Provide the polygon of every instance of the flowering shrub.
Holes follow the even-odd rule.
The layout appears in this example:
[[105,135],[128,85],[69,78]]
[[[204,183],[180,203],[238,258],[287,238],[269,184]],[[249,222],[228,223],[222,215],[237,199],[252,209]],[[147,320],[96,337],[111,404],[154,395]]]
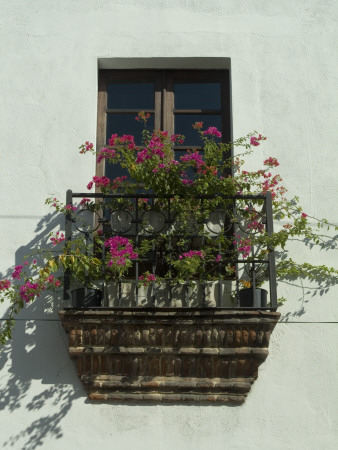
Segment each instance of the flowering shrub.
[[205,253],[201,251],[191,250],[189,252],[185,252],[179,256],[177,260],[172,263],[174,267],[177,271],[177,276],[181,282],[182,282],[193,277],[197,278],[200,274],[200,272],[203,266],[203,261],[205,257]]
[[[108,146],[96,152],[92,143],[88,141],[80,147],[80,154],[94,154],[99,164],[108,163],[125,169],[129,174],[111,179],[105,176],[93,176],[86,186],[89,191],[95,189],[105,194],[127,193],[143,195],[134,203],[127,199],[113,198],[105,201],[104,207],[116,211],[132,211],[136,204],[140,211],[145,212],[156,209],[162,212],[168,207],[166,196],[171,196],[170,208],[175,220],[175,226],[167,229],[156,237],[138,242],[136,249],[131,239],[107,232],[101,224],[90,243],[83,239],[66,240],[65,235],[59,231],[50,235],[53,254],[47,249],[39,253],[42,263],[38,268],[36,260],[17,265],[12,272],[12,280],[6,279],[0,281],[0,299],[9,301],[11,305],[7,321],[0,333],[1,343],[10,337],[14,316],[25,304],[33,301],[45,291],[59,287],[60,281],[54,274],[59,270],[70,271],[72,278],[89,287],[97,280],[120,280],[129,274],[134,262],[151,250],[164,253],[169,246],[175,258],[167,258],[164,262],[160,276],[145,270],[138,278],[139,285],[150,285],[163,278],[181,282],[202,278],[209,281],[238,276],[235,260],[242,259],[249,269],[240,283],[243,288],[252,286],[253,278],[257,287],[264,278],[266,265],[257,263],[253,274],[251,261],[265,260],[271,249],[284,250],[288,240],[297,237],[304,239],[311,245],[327,246],[328,238],[321,230],[325,226],[330,227],[326,220],[318,220],[307,215],[299,204],[297,196],[289,199],[281,176],[274,172],[279,165],[277,159],[271,156],[263,160],[263,166],[257,170],[244,170],[245,158],[255,153],[259,157],[257,148],[267,139],[259,133],[251,133],[230,143],[220,143],[221,133],[215,126],[203,130],[203,121],[192,125],[200,137],[203,151],[187,150],[176,159],[173,150],[173,145],[184,145],[184,136],[180,134],[169,135],[167,131],[156,130],[148,131],[146,127],[150,114],[141,111],[135,119],[144,125],[142,146],[136,146],[134,136],[113,134],[108,141]],[[300,264],[284,256],[277,263],[277,278],[301,276],[313,280],[320,278],[338,281],[338,271],[332,268],[304,263]],[[220,196],[241,196],[271,192],[274,222],[283,221],[275,233],[268,234],[262,218],[263,200],[253,200],[250,206],[240,198],[236,199],[237,216],[232,213],[233,201]],[[75,221],[76,216],[84,210],[99,211],[103,204],[85,197],[77,205],[64,204],[54,197],[45,200],[51,207]],[[230,226],[228,233],[212,234],[207,228],[210,213],[218,210],[227,213]],[[201,238],[195,242],[192,236],[196,231]],[[148,193],[158,195],[158,200],[152,200]],[[171,241],[175,233],[181,235],[180,239]],[[310,225],[310,220],[316,222],[317,230]],[[200,200],[207,195],[207,201]],[[236,155],[231,155],[235,147]]]

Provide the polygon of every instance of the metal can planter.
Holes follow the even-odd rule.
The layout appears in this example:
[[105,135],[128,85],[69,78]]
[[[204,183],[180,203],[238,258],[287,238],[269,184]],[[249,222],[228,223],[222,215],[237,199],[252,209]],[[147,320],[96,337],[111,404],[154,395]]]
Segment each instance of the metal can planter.
[[267,297],[268,293],[265,289],[255,288],[257,289],[250,288],[246,288],[248,289],[243,289],[239,291],[239,297],[240,307],[250,307],[256,308],[267,307]]
[[72,306],[75,308],[81,308],[100,307],[102,299],[102,291],[98,289],[88,288],[79,288],[71,291],[72,298]]

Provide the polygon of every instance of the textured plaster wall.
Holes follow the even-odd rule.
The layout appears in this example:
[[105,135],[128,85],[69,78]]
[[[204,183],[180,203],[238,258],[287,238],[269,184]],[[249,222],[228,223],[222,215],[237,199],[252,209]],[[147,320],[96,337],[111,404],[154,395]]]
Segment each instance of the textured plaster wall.
[[[291,195],[298,194],[307,213],[337,222],[337,162],[336,141],[338,66],[338,6],[335,0],[262,1],[212,0],[205,2],[194,0],[72,0],[0,0],[0,120],[1,154],[0,221],[1,277],[8,275],[15,264],[61,223],[43,203],[49,193],[63,199],[67,188],[82,190],[92,176],[94,160],[79,156],[76,149],[85,140],[96,140],[97,67],[158,67],[168,65],[180,68],[186,63],[182,58],[214,58],[209,60],[188,60],[190,65],[228,66],[231,58],[233,133],[235,138],[255,129],[268,136],[268,141],[257,149],[257,155],[251,162],[253,167],[271,154],[281,162],[280,170]],[[289,300],[281,309],[282,321],[273,332],[270,353],[245,404],[239,407],[192,406],[92,405],[87,401],[73,364],[67,357],[66,338],[56,317],[63,301],[46,299],[25,309],[18,320],[13,341],[0,354],[0,447],[13,449],[95,447],[199,449],[206,446],[218,449],[334,449],[338,447],[337,338],[337,287],[321,290],[316,285],[279,283],[279,293]],[[295,241],[289,255],[320,264],[337,265],[335,252],[305,249]],[[6,306],[1,305],[0,316],[5,316]],[[144,58],[176,58],[166,61]]]

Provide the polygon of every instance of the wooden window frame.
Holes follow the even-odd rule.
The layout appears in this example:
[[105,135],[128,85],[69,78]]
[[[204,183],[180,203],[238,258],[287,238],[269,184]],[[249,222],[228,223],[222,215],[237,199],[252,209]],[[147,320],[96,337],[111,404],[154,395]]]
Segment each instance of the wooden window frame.
[[[145,109],[144,111],[154,114],[154,128],[168,131],[170,135],[174,133],[174,119],[175,115],[184,114],[203,114],[207,115],[218,114],[222,116],[222,142],[230,142],[232,138],[231,115],[230,82],[229,70],[195,70],[190,69],[180,70],[165,70],[161,69],[155,70],[137,70],[133,69],[119,70],[109,70],[103,69],[99,71],[98,84],[97,134],[97,150],[107,146],[106,136],[107,114],[128,114],[133,113],[137,115],[140,109],[107,109],[107,102],[108,97],[107,93],[109,82],[143,82],[153,82],[155,90],[154,109]],[[219,82],[221,85],[221,108],[217,110],[191,109],[175,109],[174,104],[174,86],[175,82],[185,83],[198,82],[202,83]],[[98,163],[96,167],[96,174],[99,176],[104,176],[105,168],[103,163]],[[201,146],[174,146],[172,150],[201,149]]]

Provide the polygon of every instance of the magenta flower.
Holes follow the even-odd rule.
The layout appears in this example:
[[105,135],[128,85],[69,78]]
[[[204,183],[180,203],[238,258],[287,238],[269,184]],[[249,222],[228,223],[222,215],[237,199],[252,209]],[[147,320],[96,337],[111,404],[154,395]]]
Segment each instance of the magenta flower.
[[202,259],[204,259],[205,255],[202,251],[189,250],[191,251],[187,252],[186,252],[181,255],[179,255],[179,259],[182,260],[184,258],[189,258],[198,257]]
[[52,242],[54,246],[61,243],[61,242],[65,241],[65,237],[63,233],[61,235],[59,231],[57,232],[56,233],[54,237],[53,235],[50,239]]
[[192,125],[193,128],[199,130],[203,127],[203,122],[201,121],[199,122],[194,122],[196,123]]
[[0,281],[0,291],[3,291],[9,289],[11,285],[11,282],[7,279]]
[[222,136],[221,132],[218,131],[216,127],[210,127],[202,133],[204,134],[202,135],[208,135],[215,136],[219,138],[223,137]]
[[112,146],[115,145],[116,138],[119,136],[117,134],[113,134],[109,140],[108,139],[108,144]]
[[97,158],[97,162],[99,163],[104,159],[113,159],[116,155],[116,150],[114,149],[107,148],[103,148],[102,151],[101,149]]
[[239,240],[238,243],[236,239],[233,242],[234,245],[237,245],[238,250],[241,254],[242,253],[243,258],[245,259],[250,255],[251,247],[251,240],[247,238],[244,238],[239,235],[236,235],[236,233],[234,233],[235,238],[239,238],[237,239]]
[[26,281],[25,285],[20,286],[19,293],[19,294],[23,300],[27,303],[32,300],[34,300],[35,297],[40,295],[41,291],[45,290],[45,286],[41,285],[38,284],[40,283],[31,283],[30,281]]
[[16,265],[12,274],[12,278],[15,279],[20,279],[21,275],[21,274],[23,267],[22,265],[18,265],[17,267]]
[[65,205],[64,209],[67,211],[73,211],[77,210],[77,207],[70,204],[66,205]]
[[111,259],[108,263],[108,266],[112,266],[114,264],[120,266],[125,266],[127,257],[129,259],[134,259],[138,258],[138,254],[135,253],[132,245],[128,239],[120,236],[117,236],[110,238],[105,241],[105,247],[109,247],[111,255]]
[[258,141],[265,140],[267,139],[260,134],[257,136],[259,137],[251,136],[250,141],[250,145],[256,146],[260,145],[260,142]]
[[264,165],[266,165],[270,167],[275,167],[279,166],[279,163],[276,158],[269,157],[269,158],[264,161]]
[[186,178],[182,179],[182,183],[185,185],[191,185],[195,182],[193,180],[185,179]]
[[83,206],[87,204],[91,201],[89,198],[84,198],[80,201],[80,205]]
[[203,157],[200,155],[198,151],[193,152],[193,153],[188,151],[188,153],[180,157],[181,161],[186,162],[192,161],[194,162],[196,167],[199,168],[203,165],[205,165],[205,162],[203,161]]

